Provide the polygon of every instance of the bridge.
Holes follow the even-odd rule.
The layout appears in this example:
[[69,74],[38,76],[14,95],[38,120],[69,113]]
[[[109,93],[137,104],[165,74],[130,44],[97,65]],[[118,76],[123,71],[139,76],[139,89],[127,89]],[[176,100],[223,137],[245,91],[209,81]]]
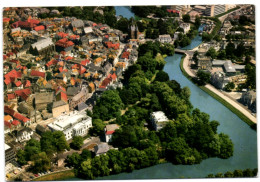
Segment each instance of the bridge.
[[175,51],[176,53],[180,53],[185,54],[191,57],[193,56],[194,52],[198,50],[198,47],[195,48],[191,50],[185,50],[176,48]]

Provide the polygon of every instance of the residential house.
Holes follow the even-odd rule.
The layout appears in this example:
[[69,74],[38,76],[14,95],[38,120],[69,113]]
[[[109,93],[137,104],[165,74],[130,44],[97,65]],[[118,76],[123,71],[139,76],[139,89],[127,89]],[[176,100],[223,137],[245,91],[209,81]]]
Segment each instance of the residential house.
[[221,89],[222,89],[231,81],[230,78],[226,77],[225,73],[223,72],[216,72],[211,76],[211,80],[212,86],[213,84],[216,88]]
[[184,30],[184,34],[188,33],[190,29],[190,24],[188,23],[181,23],[179,27],[183,29]]
[[241,97],[240,100],[240,102],[247,106],[249,106],[247,107],[253,111],[251,112],[254,112],[255,114],[256,110],[256,92],[252,90],[249,91],[245,92],[244,92]]
[[62,100],[57,101],[53,102],[52,109],[52,111],[53,117],[57,117],[64,113],[69,114],[69,104]]
[[19,142],[24,142],[30,140],[32,135],[33,135],[33,130],[30,128],[26,127],[20,130],[15,132],[16,140],[14,141]]
[[107,154],[105,153],[109,151],[109,147],[107,143],[102,143],[100,144],[95,146],[94,149],[96,156],[102,155],[103,154]]
[[44,56],[49,54],[53,52],[55,50],[55,46],[54,43],[53,43],[51,38],[47,38],[36,42],[36,43],[31,44],[32,52],[36,55],[40,55]]
[[105,141],[107,142],[111,142],[112,140],[112,136],[115,131],[115,130],[119,128],[119,125],[115,124],[109,124],[111,125],[106,125],[104,129],[105,137]]
[[198,60],[197,64],[198,68],[198,69],[207,70],[211,70],[212,68],[212,63],[210,58],[208,57],[199,57]]
[[172,39],[170,35],[168,34],[164,34],[166,35],[159,35],[158,41],[162,43],[171,43],[172,41]]
[[88,90],[85,88],[83,89],[79,92],[79,93],[72,97],[70,101],[69,102],[70,110],[74,110],[74,109],[77,105],[86,101],[87,97]]
[[49,105],[53,103],[54,99],[53,92],[44,92],[42,93],[36,93],[35,96],[35,100],[36,110],[43,111],[41,110],[46,110],[48,106]]

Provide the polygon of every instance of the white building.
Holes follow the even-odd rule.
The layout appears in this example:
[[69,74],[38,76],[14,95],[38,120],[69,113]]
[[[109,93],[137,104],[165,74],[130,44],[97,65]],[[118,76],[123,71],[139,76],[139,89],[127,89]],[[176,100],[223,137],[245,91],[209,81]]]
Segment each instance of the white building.
[[17,132],[16,137],[16,142],[22,142],[30,140],[32,135],[33,135],[33,130],[30,128],[27,127]]
[[214,86],[219,89],[222,89],[231,81],[230,78],[226,77],[225,74],[226,73],[220,72],[215,72],[211,77],[211,81]]
[[188,23],[181,23],[180,25],[180,29],[181,27],[184,31],[184,33],[185,35],[188,31],[189,33],[190,28],[190,24]]
[[89,128],[92,127],[92,118],[82,113],[81,113],[74,111],[69,114],[70,115],[63,114],[56,118],[56,119],[57,120],[50,124],[48,124],[48,126],[51,130],[52,131],[61,131],[64,133],[66,140],[73,138],[73,136],[83,136],[87,135]]
[[168,34],[164,34],[166,35],[159,35],[158,41],[162,43],[171,43],[172,41],[172,39],[170,35]]
[[165,114],[163,113],[165,112],[159,111],[155,111],[157,112],[152,112],[150,115],[151,122],[153,127],[154,127],[155,131],[158,131],[164,127],[165,125],[169,120]]
[[115,131],[115,130],[119,128],[119,125],[115,124],[109,124],[111,125],[106,125],[106,127],[104,129],[105,134],[105,138],[106,142],[111,142],[112,136]]

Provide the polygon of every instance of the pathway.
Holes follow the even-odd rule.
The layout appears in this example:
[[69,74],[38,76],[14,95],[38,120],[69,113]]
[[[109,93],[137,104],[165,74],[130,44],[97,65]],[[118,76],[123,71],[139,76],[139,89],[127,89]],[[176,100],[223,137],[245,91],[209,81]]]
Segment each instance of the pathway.
[[[233,100],[214,87],[210,84],[207,84],[204,86],[216,94],[229,103],[238,110],[242,113],[253,122],[256,123],[257,123],[257,119],[247,110],[237,102]],[[184,53],[186,54],[186,56],[183,62],[183,67],[186,73],[192,77],[195,77],[195,75],[191,70],[189,66],[189,58],[192,56],[188,53]]]

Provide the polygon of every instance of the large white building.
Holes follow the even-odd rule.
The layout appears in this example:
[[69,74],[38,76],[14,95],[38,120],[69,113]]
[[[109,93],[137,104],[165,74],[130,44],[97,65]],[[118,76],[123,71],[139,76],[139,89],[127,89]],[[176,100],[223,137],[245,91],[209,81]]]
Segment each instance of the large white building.
[[165,125],[169,120],[165,114],[163,113],[165,112],[159,111],[155,111],[157,112],[152,112],[150,115],[151,122],[153,127],[154,127],[155,131],[158,131],[164,127]]
[[92,118],[82,113],[81,113],[74,111],[69,114],[70,115],[63,114],[56,118],[56,120],[52,123],[47,125],[51,129],[51,131],[62,131],[64,134],[66,138],[66,140],[72,139],[74,135],[75,136],[82,136],[87,135],[89,128],[92,127]]

